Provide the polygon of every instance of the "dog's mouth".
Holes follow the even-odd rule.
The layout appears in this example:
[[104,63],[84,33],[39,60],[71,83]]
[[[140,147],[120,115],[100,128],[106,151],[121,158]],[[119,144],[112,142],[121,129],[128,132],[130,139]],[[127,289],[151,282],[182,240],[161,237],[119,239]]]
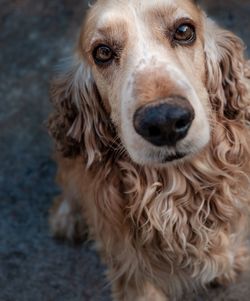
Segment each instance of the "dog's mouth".
[[176,154],[169,155],[164,157],[162,161],[163,165],[165,163],[171,162],[182,159],[186,156],[186,154],[177,152]]

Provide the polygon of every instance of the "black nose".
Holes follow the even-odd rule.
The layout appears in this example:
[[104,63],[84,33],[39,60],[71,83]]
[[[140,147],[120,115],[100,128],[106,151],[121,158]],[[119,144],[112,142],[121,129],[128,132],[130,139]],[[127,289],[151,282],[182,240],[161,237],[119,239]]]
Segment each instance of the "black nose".
[[185,98],[179,97],[174,97],[165,100],[164,103],[147,105],[140,108],[135,112],[134,117],[134,127],[137,133],[145,139],[151,143],[156,146],[175,146],[177,142],[184,138],[186,136],[194,118],[194,112],[193,108],[189,102]]

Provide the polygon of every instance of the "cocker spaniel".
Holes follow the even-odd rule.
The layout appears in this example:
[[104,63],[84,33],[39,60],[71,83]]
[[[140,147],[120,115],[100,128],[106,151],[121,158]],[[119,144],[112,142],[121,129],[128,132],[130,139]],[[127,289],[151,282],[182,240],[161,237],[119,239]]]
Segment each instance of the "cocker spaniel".
[[98,0],[91,7],[83,24],[75,54],[55,80],[52,89],[52,99],[55,109],[48,123],[49,129],[56,142],[59,168],[58,180],[62,188],[62,194],[56,201],[51,211],[50,222],[54,234],[72,239],[84,233],[84,223],[87,224],[90,237],[97,241],[97,246],[108,267],[114,300],[125,301],[145,301],[176,300],[190,288],[194,289],[215,281],[222,284],[229,284],[247,266],[246,262],[248,258],[246,234],[250,200],[250,79],[250,66],[244,55],[244,46],[241,40],[229,31],[222,29],[209,19],[193,0]]

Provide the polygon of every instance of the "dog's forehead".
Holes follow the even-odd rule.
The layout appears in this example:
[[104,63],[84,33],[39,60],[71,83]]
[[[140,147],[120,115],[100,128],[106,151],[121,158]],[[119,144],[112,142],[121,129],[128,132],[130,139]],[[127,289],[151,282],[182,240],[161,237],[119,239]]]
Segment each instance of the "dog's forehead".
[[142,19],[146,14],[155,14],[158,12],[164,13],[170,17],[180,18],[191,17],[194,12],[195,12],[193,2],[192,0],[137,0],[105,0],[97,3],[103,6],[102,9],[102,13],[98,20],[97,25],[98,28],[101,28],[111,21],[122,19],[128,19],[132,20],[135,15],[140,18],[141,15]]

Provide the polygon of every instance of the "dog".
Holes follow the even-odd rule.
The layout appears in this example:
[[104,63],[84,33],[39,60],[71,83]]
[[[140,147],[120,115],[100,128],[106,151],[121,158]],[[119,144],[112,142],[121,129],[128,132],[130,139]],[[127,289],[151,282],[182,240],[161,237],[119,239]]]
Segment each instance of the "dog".
[[250,114],[250,64],[244,56],[244,44],[235,34],[221,28],[207,16],[194,0],[137,0],[98,0],[90,8],[81,29],[75,53],[54,80],[51,93],[54,110],[48,121],[49,130],[56,143],[56,159],[58,163],[58,182],[62,189],[62,195],[56,199],[50,214],[50,225],[55,236],[73,239],[83,236],[86,223],[90,238],[94,239],[101,255],[107,265],[114,300],[125,301],[152,301],[177,300],[190,289],[197,289],[214,282],[224,285],[230,284],[247,266],[248,255],[247,242],[247,233],[250,198],[250,133],[249,128]]

